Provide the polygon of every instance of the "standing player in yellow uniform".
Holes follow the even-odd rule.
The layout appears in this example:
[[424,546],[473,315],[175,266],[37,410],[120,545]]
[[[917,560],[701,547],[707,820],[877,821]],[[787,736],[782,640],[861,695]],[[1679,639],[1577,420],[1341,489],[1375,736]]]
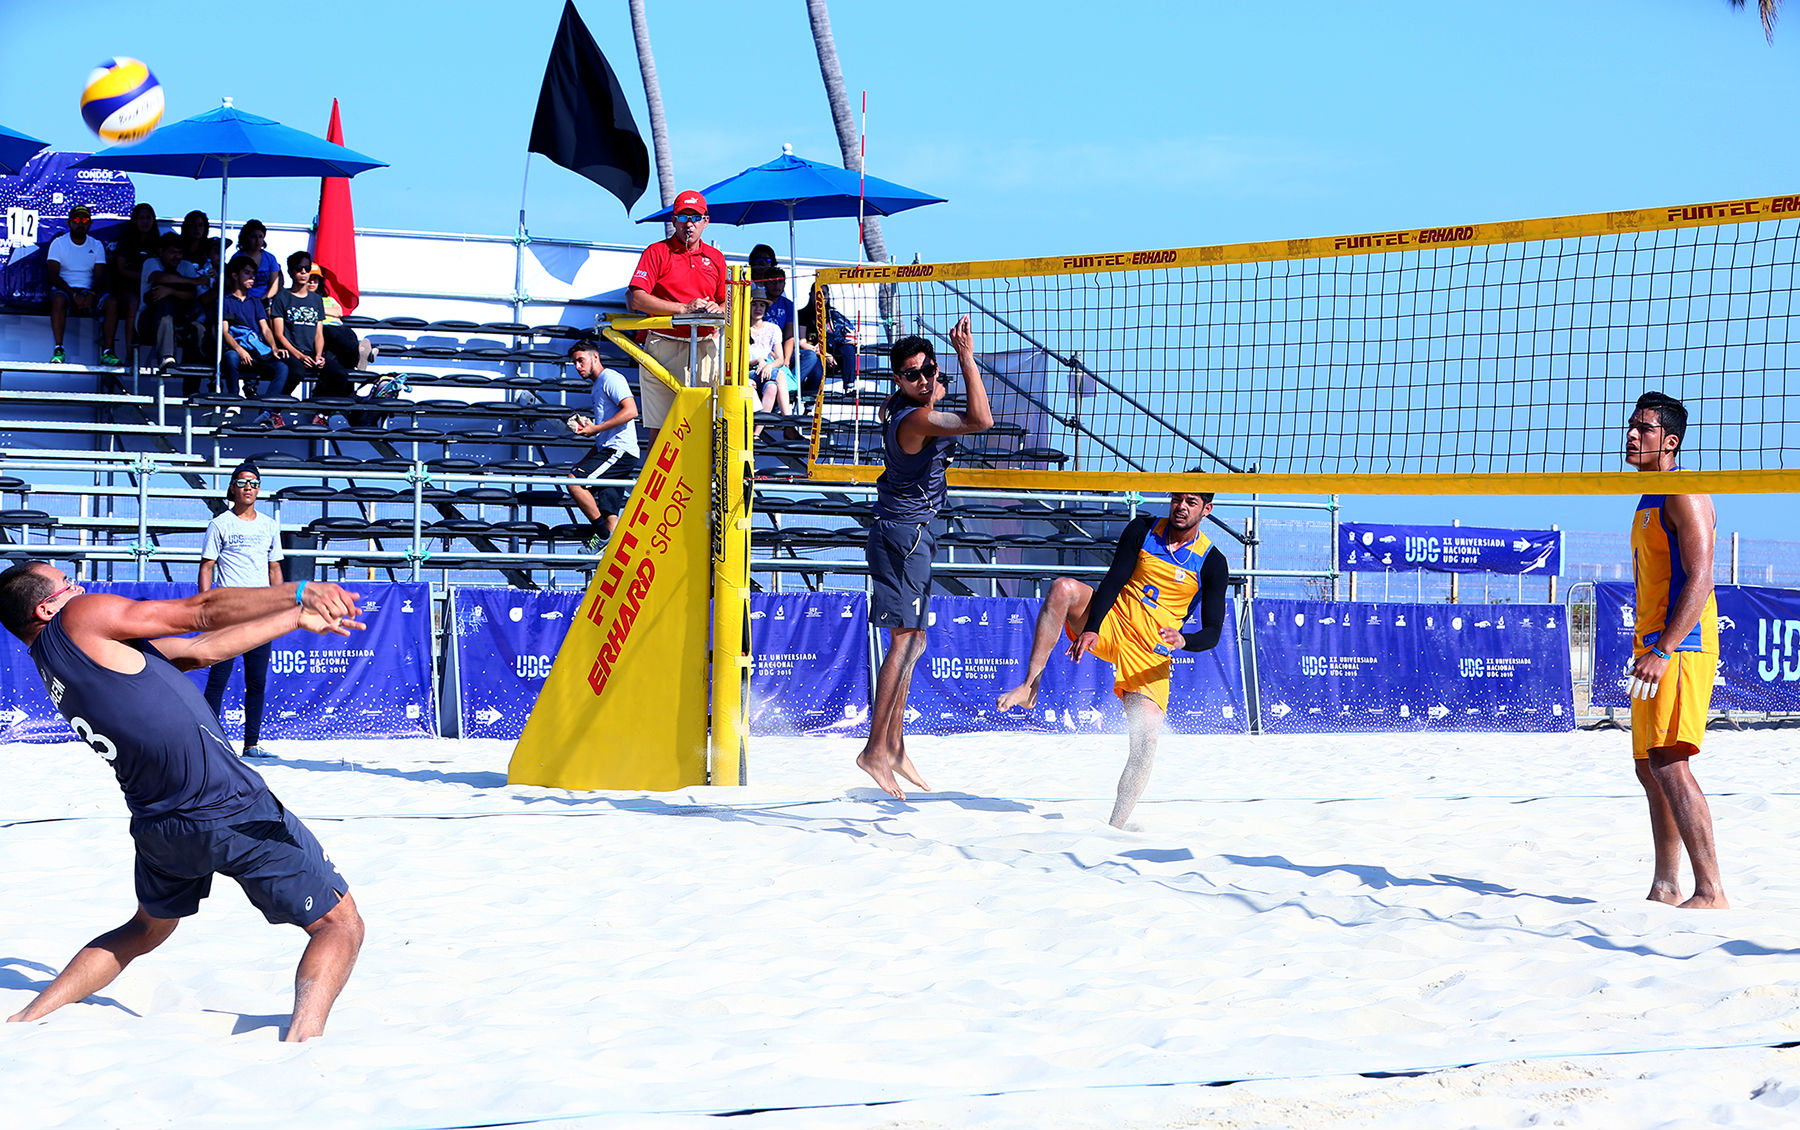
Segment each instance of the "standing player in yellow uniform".
[[[1636,608],[1630,688],[1633,749],[1637,776],[1647,793],[1654,844],[1654,876],[1648,899],[1691,908],[1726,908],[1729,904],[1721,886],[1709,806],[1688,765],[1703,738],[1719,654],[1713,573],[1716,517],[1711,498],[1703,494],[1642,496],[1631,529]],[[1683,403],[1658,391],[1639,397],[1626,429],[1626,461],[1638,471],[1677,471],[1688,415]],[[1679,893],[1680,854],[1684,845],[1694,874],[1694,894],[1683,903]]]
[[[1128,723],[1129,753],[1109,823],[1123,828],[1146,785],[1153,763],[1159,729],[1168,707],[1172,650],[1205,651],[1217,645],[1224,621],[1229,572],[1225,558],[1199,530],[1199,523],[1212,511],[1213,493],[1173,493],[1168,517],[1160,520],[1140,514],[1122,532],[1109,570],[1098,590],[1070,577],[1057,577],[1040,608],[1025,680],[998,699],[1000,711],[1034,707],[1042,673],[1059,635],[1065,632],[1072,642],[1067,654],[1076,662],[1090,653],[1115,667],[1115,693],[1120,697]],[[1179,630],[1198,605],[1201,629],[1186,635]]]

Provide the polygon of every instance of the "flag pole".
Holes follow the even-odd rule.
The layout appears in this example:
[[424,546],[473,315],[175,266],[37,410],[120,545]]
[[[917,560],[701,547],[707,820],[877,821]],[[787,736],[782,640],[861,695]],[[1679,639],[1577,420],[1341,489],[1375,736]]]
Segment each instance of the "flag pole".
[[515,276],[512,303],[515,323],[522,323],[523,292],[522,287],[523,263],[523,251],[528,239],[526,224],[526,199],[531,161],[531,153],[528,149],[521,191],[521,204],[519,209],[517,234],[515,238]]

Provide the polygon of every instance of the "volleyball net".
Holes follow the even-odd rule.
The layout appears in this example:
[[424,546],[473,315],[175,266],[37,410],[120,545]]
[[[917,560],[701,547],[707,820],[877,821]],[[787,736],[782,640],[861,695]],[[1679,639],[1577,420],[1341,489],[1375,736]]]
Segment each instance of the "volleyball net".
[[1793,293],[1800,250],[1800,195],[1562,217],[1243,244],[983,262],[874,265],[820,270],[832,304],[860,327],[863,392],[822,396],[815,410],[810,474],[821,481],[870,481],[880,472],[881,436],[874,409],[889,389],[885,345],[905,333],[932,340],[954,396],[963,392],[948,332],[967,313],[998,424],[991,434],[966,438],[950,475],[956,485],[1056,489],[1207,489],[1285,494],[1352,493],[1599,494],[1653,492],[1660,486],[1622,464],[1623,426],[1638,395],[1655,388],[1684,400],[1690,413],[1682,489],[1745,493],[1800,490],[1800,391],[1785,390],[1789,359],[1800,361]]

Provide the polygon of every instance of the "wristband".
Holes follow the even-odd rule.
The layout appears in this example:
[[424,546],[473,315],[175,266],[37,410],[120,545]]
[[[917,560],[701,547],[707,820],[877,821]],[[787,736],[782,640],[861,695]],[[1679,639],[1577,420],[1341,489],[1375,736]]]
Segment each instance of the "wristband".
[[303,580],[297,583],[296,596],[296,601],[297,605],[303,605],[303,595],[307,582]]
[[1653,645],[1649,649],[1652,654],[1666,661],[1672,657],[1669,654],[1664,652],[1657,647]]

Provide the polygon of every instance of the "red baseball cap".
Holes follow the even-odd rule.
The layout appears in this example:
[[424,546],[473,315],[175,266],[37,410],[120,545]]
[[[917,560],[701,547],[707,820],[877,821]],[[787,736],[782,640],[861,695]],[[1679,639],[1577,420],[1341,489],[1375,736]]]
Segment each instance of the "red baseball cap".
[[706,200],[700,192],[692,190],[688,190],[679,193],[671,209],[671,214],[678,214],[687,211],[695,211],[704,216],[709,212]]

